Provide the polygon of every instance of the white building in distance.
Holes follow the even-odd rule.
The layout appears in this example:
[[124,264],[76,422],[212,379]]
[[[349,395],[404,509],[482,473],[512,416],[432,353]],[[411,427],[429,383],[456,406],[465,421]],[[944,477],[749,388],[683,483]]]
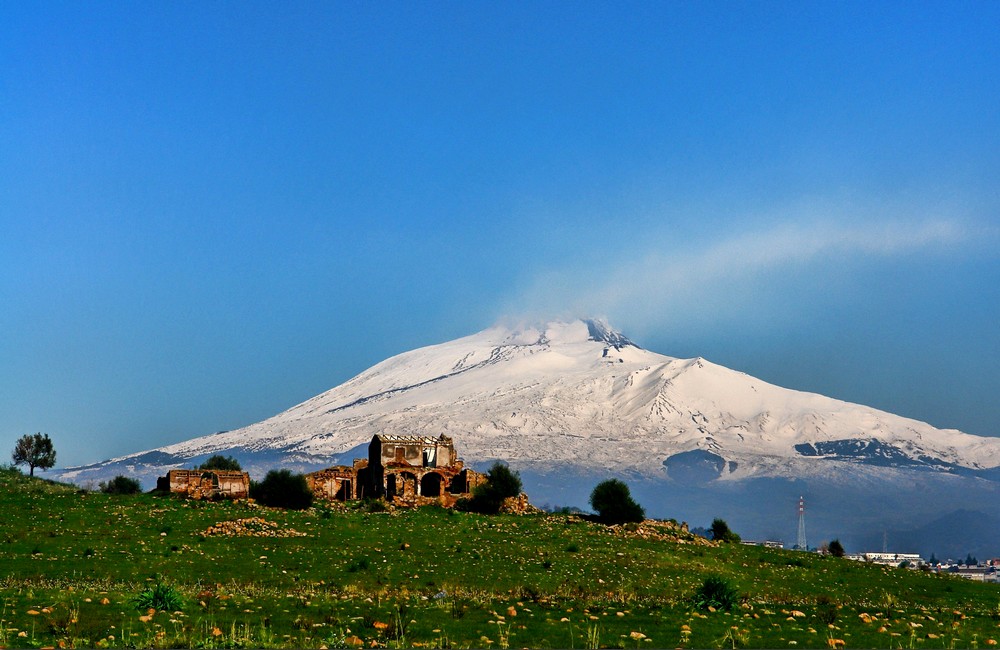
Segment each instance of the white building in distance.
[[865,552],[860,557],[863,561],[878,564],[897,566],[904,562],[908,562],[912,566],[916,566],[925,562],[919,554],[905,553],[871,552]]

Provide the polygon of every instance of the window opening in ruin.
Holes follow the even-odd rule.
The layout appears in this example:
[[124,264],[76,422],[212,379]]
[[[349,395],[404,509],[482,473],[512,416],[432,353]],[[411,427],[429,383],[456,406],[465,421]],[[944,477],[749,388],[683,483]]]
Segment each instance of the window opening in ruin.
[[405,499],[409,499],[419,495],[417,477],[413,473],[405,472],[398,475],[401,482],[401,489],[402,495]]
[[453,478],[449,486],[449,492],[452,494],[463,494],[468,491],[467,486],[466,473],[463,471]]

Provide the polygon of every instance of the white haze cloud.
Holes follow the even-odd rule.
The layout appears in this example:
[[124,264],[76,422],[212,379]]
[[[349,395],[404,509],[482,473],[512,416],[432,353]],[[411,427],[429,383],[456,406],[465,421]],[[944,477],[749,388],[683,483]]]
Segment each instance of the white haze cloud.
[[[605,268],[581,268],[550,271],[536,278],[508,313],[550,317],[607,316],[613,324],[640,325],[638,329],[684,324],[688,326],[714,319],[733,319],[752,311],[779,314],[791,310],[790,305],[759,304],[757,293],[800,280],[822,270],[846,269],[874,259],[888,262],[912,253],[944,251],[984,237],[995,239],[995,232],[974,228],[961,219],[942,217],[921,219],[893,219],[844,222],[828,219],[770,221],[766,226],[706,241],[680,241],[664,235],[613,243],[621,255]],[[864,285],[854,290],[864,292]]]

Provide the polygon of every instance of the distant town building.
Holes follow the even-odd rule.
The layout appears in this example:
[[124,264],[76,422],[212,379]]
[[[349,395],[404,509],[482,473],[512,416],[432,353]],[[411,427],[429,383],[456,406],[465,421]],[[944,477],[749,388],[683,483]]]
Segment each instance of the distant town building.
[[919,554],[905,553],[875,552],[866,552],[861,555],[861,559],[867,562],[886,565],[898,566],[906,561],[909,565],[916,566],[925,562]]
[[990,582],[994,583],[998,582],[997,568],[989,565],[975,566],[969,566],[961,565],[950,568],[949,571],[961,577],[972,580],[982,582]]
[[784,545],[782,541],[772,540],[758,541],[754,541],[744,540],[741,542],[743,545],[754,546],[758,546],[775,549],[783,549]]

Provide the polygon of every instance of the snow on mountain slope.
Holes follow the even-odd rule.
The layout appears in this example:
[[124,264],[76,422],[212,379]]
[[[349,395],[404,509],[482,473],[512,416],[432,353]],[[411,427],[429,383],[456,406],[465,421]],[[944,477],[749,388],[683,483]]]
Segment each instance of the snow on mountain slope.
[[[601,321],[581,320],[518,328],[495,327],[464,338],[403,353],[378,364],[345,383],[259,423],[110,461],[120,467],[138,464],[167,468],[214,453],[260,454],[317,467],[366,442],[376,433],[453,436],[462,456],[470,460],[504,459],[516,467],[570,467],[612,472],[624,468],[644,476],[726,481],[763,477],[821,477],[851,481],[851,476],[879,474],[880,468],[911,468],[994,478],[1000,463],[1000,439],[977,437],[819,395],[784,389],[701,359],[676,359],[642,349]],[[61,475],[70,480],[84,479],[92,468],[70,468]]]

